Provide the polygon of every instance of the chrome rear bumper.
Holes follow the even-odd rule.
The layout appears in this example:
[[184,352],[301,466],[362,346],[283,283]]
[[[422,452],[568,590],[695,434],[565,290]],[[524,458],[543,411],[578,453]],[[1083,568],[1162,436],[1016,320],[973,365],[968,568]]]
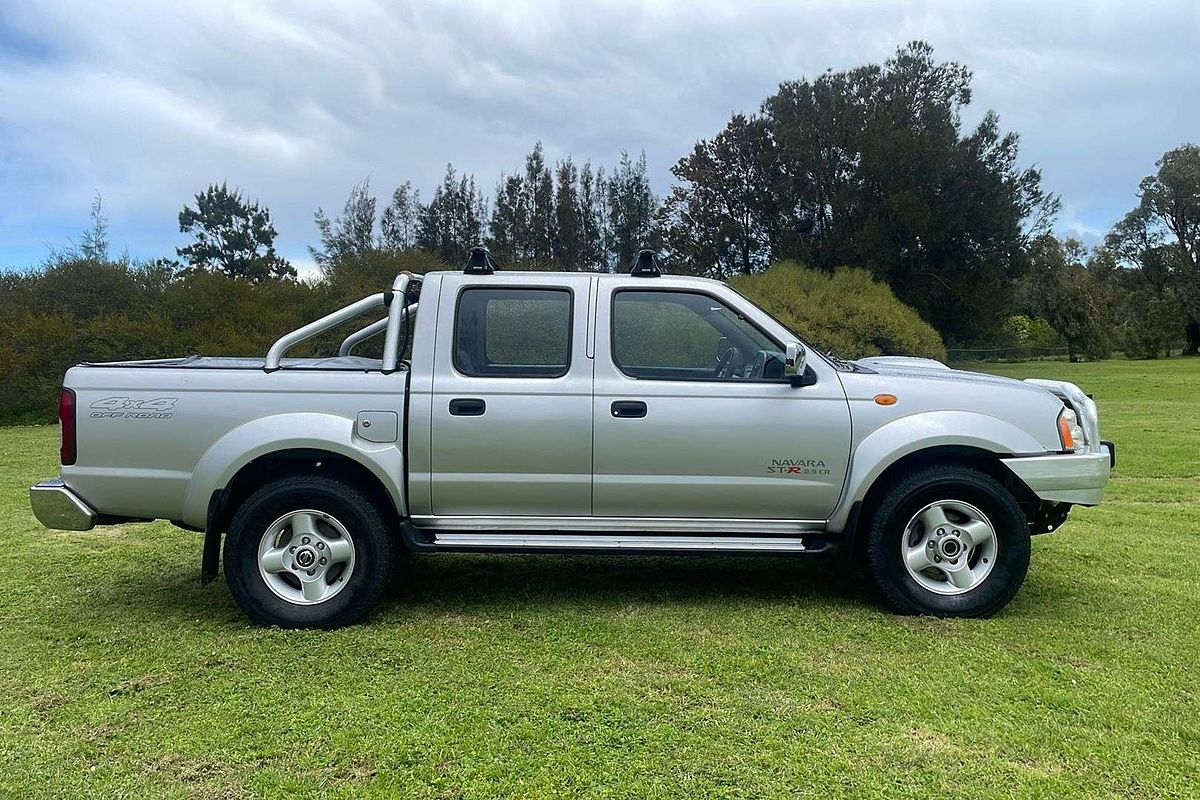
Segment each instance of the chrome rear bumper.
[[97,524],[98,514],[68,488],[64,484],[60,479],[49,479],[30,487],[30,503],[34,515],[42,525],[49,529],[79,531],[91,530]]
[[1100,504],[1104,489],[1108,481],[1113,458],[1106,441],[1100,448],[1100,452],[1043,455],[1002,459],[1003,463],[1042,500],[1090,506]]

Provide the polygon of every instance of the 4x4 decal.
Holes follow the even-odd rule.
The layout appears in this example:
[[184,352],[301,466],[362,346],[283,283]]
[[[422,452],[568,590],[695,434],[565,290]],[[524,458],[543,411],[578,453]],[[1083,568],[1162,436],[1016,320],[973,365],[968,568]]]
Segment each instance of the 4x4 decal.
[[105,398],[96,401],[91,404],[92,411],[90,417],[98,419],[124,418],[129,419],[167,419],[172,417],[171,411],[179,400],[174,397],[162,397],[142,399],[118,396]]

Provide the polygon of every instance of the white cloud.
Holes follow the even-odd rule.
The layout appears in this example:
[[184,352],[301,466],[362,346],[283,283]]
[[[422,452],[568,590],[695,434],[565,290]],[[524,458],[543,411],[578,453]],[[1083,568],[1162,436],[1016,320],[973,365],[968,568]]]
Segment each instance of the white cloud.
[[899,4],[668,2],[323,3],[161,2],[66,3],[49,0],[0,10],[0,265],[36,261],[42,242],[59,240],[82,227],[93,191],[103,193],[115,242],[142,256],[167,253],[180,241],[174,222],[178,209],[209,181],[229,180],[270,206],[287,256],[302,260],[315,237],[311,214],[318,205],[337,209],[351,186],[368,174],[381,196],[408,178],[428,193],[449,161],[476,174],[487,189],[540,138],[550,154],[610,163],[622,149],[646,149],[657,186],[666,189],[671,165],[696,139],[714,133],[733,110],[753,110],[780,81],[881,59],[910,38],[927,38],[941,57],[963,61],[975,70],[975,106],[997,110],[1005,127],[1022,133],[1024,160],[1042,166],[1048,189],[1062,193],[1072,214],[1063,224],[1101,232],[1131,204],[1137,182],[1163,150],[1199,135],[1200,11],[1191,3],[908,2]]

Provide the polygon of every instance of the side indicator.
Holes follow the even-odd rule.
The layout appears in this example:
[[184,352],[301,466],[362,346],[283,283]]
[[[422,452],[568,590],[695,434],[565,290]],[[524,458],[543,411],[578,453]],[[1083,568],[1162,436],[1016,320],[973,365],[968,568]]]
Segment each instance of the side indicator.
[[896,404],[898,400],[896,396],[891,394],[878,394],[874,396],[874,402],[879,405],[884,406],[890,406]]

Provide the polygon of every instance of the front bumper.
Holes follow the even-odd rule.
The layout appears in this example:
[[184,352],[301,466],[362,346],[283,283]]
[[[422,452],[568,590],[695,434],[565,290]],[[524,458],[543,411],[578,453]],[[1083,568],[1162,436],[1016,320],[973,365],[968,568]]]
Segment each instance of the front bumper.
[[99,515],[74,493],[59,479],[51,479],[38,483],[30,488],[30,502],[33,513],[40,523],[47,528],[59,530],[84,531],[89,530],[96,526]]
[[1092,506],[1101,502],[1113,462],[1113,452],[1107,442],[1102,442],[1099,452],[1090,452],[1063,454],[1053,454],[1001,459],[1007,468],[1044,501]]

